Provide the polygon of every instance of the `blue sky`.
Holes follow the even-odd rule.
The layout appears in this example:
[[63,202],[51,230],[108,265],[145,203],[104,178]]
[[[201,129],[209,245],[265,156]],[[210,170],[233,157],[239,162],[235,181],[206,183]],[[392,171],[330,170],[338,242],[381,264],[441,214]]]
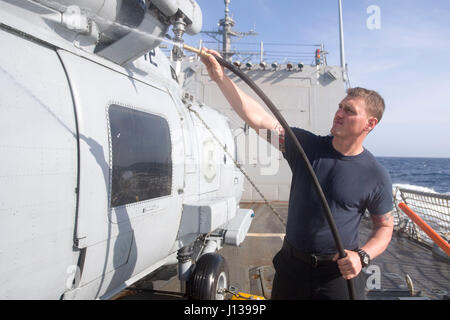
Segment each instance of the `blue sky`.
[[[343,0],[345,55],[352,87],[361,86],[376,90],[385,98],[386,110],[384,117],[377,127],[368,137],[364,145],[377,156],[446,157],[450,157],[450,57],[450,1],[446,0]],[[244,32],[254,28],[259,35],[245,38],[246,42],[270,42],[318,44],[322,42],[329,53],[327,57],[328,64],[340,65],[337,0],[314,1],[310,0],[231,0],[230,12],[236,23],[235,30]],[[224,0],[197,0],[203,12],[203,30],[217,30],[217,21],[224,16]],[[373,11],[366,12],[372,4],[379,8],[379,29],[368,28],[367,21],[374,22]],[[197,45],[197,37],[185,37],[185,42]],[[299,48],[302,51],[314,49]]]

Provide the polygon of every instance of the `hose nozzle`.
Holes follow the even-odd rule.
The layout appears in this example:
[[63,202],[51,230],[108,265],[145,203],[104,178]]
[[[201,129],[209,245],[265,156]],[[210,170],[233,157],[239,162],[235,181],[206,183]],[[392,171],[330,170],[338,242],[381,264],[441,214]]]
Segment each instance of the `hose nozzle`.
[[188,46],[190,45],[183,44],[183,49],[185,49],[194,53],[195,53],[200,56],[204,57],[208,58],[207,57],[211,56],[211,54],[206,52],[202,49],[198,49],[194,47]]

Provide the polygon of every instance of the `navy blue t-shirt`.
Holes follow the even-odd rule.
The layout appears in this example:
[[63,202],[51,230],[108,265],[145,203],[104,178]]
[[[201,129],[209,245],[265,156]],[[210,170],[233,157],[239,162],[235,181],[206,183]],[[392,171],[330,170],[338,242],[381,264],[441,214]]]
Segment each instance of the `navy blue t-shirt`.
[[[355,156],[344,156],[332,146],[332,136],[318,136],[305,130],[297,128],[292,128],[309,159],[326,197],[345,249],[352,250],[359,247],[358,238],[360,220],[367,209],[372,215],[380,215],[388,213],[393,209],[392,184],[388,172],[378,163],[373,155],[366,149],[360,154]],[[291,139],[286,134],[284,155],[290,166],[293,174],[291,185],[286,236],[288,242],[302,252],[320,254],[333,254],[338,252],[318,194],[305,164],[301,156],[297,151]]]

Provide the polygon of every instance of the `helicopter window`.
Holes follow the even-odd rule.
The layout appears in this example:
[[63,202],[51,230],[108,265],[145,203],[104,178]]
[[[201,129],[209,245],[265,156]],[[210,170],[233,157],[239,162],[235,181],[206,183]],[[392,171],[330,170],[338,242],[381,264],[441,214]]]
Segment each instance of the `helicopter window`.
[[164,196],[171,194],[172,176],[171,143],[169,127],[167,121],[162,117],[112,104],[109,108],[109,115],[112,150],[112,177],[111,206],[115,207]]

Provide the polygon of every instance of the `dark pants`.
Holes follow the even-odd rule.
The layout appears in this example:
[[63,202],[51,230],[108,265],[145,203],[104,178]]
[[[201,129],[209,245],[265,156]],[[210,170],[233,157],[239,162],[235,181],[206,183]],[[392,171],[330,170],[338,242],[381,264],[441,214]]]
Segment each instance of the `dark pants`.
[[[295,258],[285,251],[282,250],[276,254],[273,260],[276,273],[273,282],[272,294],[271,299],[276,300],[348,300],[349,298],[347,281],[342,276],[338,268],[337,263],[330,263],[321,265],[314,267],[309,264]],[[355,289],[355,295],[357,300],[365,300],[365,288],[366,276],[362,271],[353,281]]]

